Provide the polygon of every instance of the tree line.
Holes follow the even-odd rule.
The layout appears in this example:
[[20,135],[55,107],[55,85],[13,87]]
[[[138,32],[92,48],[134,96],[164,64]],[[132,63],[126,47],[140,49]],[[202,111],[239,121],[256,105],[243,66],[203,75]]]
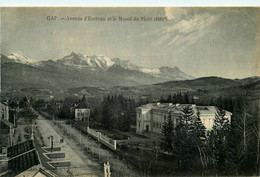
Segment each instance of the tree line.
[[259,160],[260,154],[259,150],[260,137],[259,130],[260,126],[259,105],[254,104],[250,107],[248,106],[249,101],[243,98],[238,98],[234,105],[231,123],[225,116],[225,111],[220,106],[215,115],[213,130],[207,133],[200,119],[200,114],[194,115],[192,107],[184,107],[179,117],[177,125],[174,125],[170,112],[167,121],[164,122],[162,130],[162,137],[160,146],[162,150],[170,154],[178,160],[178,169],[181,173],[203,175],[207,176],[210,175],[260,175],[259,171],[260,165]]
[[106,96],[105,96],[102,102],[102,119],[101,121],[104,128],[109,129],[114,129],[118,130],[127,131],[130,129],[130,125],[133,117],[134,118],[135,118],[135,114],[136,102],[130,99],[131,98],[126,98],[121,95],[108,95]]

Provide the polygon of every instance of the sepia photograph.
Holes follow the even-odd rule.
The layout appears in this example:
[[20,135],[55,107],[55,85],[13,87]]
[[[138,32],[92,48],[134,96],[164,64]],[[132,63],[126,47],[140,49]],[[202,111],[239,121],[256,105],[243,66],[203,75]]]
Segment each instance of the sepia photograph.
[[162,177],[189,176],[260,176],[260,7],[255,7],[0,7],[0,36],[1,72],[0,143],[0,177]]

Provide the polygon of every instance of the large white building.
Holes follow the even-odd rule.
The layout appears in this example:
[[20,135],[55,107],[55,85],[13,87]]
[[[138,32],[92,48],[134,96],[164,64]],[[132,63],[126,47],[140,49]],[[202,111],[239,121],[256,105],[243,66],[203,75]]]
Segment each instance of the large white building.
[[[139,133],[148,132],[161,133],[161,130],[164,122],[168,117],[170,112],[171,114],[172,120],[175,126],[177,124],[182,108],[187,106],[191,106],[195,115],[197,115],[198,111],[200,112],[200,118],[202,123],[205,127],[207,131],[210,131],[213,127],[215,115],[218,109],[214,106],[197,106],[193,104],[182,104],[162,103],[150,103],[136,108],[136,132]],[[231,122],[231,117],[232,113],[227,111],[225,115],[227,119],[228,117],[229,122]]]

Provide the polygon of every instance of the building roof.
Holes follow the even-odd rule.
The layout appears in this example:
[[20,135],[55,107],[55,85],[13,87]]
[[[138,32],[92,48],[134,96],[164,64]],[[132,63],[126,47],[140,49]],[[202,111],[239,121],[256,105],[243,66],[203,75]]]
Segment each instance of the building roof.
[[51,170],[56,169],[47,162],[51,162],[51,160],[47,158],[44,154],[44,153],[48,152],[42,148],[39,144],[35,143],[35,147],[38,153],[40,160],[40,162],[46,169]]
[[8,147],[7,150],[7,157],[12,158],[19,155],[34,149],[33,141],[31,140],[27,140],[29,141],[26,141],[22,143],[17,144],[13,146]]
[[19,176],[19,177],[23,176],[30,177],[57,177],[57,175],[47,169],[43,166],[39,164],[40,165],[36,165],[19,174],[18,176],[17,174],[17,177]]
[[86,109],[87,107],[87,106],[84,102],[80,101],[75,107],[75,109]]
[[[135,109],[148,109],[161,111],[165,111],[169,112],[171,111],[174,113],[181,113],[183,107],[191,106],[193,109],[195,114],[199,111],[201,115],[211,115],[216,113],[217,111],[217,107],[213,106],[198,106],[194,104],[181,104],[163,103],[150,103],[141,106]],[[226,115],[232,115],[232,113],[227,111],[226,110]]]
[[[48,163],[50,160],[46,158],[47,157],[42,154],[46,152],[46,151],[41,148],[41,146],[36,143],[32,140],[28,140],[28,141],[23,142],[7,148],[7,157],[9,157],[8,163],[8,167],[12,174],[14,176],[27,170],[37,165],[42,165],[40,166],[47,170],[51,170],[56,169],[53,167]],[[41,173],[43,173],[39,171],[35,171]]]
[[2,101],[1,100],[1,104],[5,106],[8,106],[7,103],[6,103]]
[[10,122],[4,119],[1,119],[0,122],[2,124],[4,124],[10,128],[13,128],[13,123]]
[[37,153],[35,149],[26,152],[10,159],[9,159],[8,163],[8,167],[12,172],[15,175],[20,173],[34,166],[39,164],[40,163],[38,158]]
[[13,124],[3,119],[1,119],[0,122],[0,129],[10,129],[10,126],[12,129]]

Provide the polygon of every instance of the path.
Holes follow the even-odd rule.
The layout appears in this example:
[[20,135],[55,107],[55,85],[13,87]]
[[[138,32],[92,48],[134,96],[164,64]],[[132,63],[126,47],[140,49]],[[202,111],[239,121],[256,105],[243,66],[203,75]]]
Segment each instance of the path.
[[[44,144],[49,145],[49,137],[53,135],[54,141],[54,146],[61,146],[61,151],[65,152],[66,155],[65,160],[70,160],[71,162],[71,167],[61,168],[57,168],[59,169],[55,172],[60,176],[66,176],[70,174],[74,176],[102,176],[103,174],[103,170],[99,164],[91,160],[83,153],[80,150],[75,144],[66,137],[62,136],[62,132],[49,120],[45,120],[42,116],[39,115],[37,121],[36,119],[36,124],[37,128],[35,128],[42,136],[44,143]],[[64,138],[64,142],[60,144],[60,138]]]

